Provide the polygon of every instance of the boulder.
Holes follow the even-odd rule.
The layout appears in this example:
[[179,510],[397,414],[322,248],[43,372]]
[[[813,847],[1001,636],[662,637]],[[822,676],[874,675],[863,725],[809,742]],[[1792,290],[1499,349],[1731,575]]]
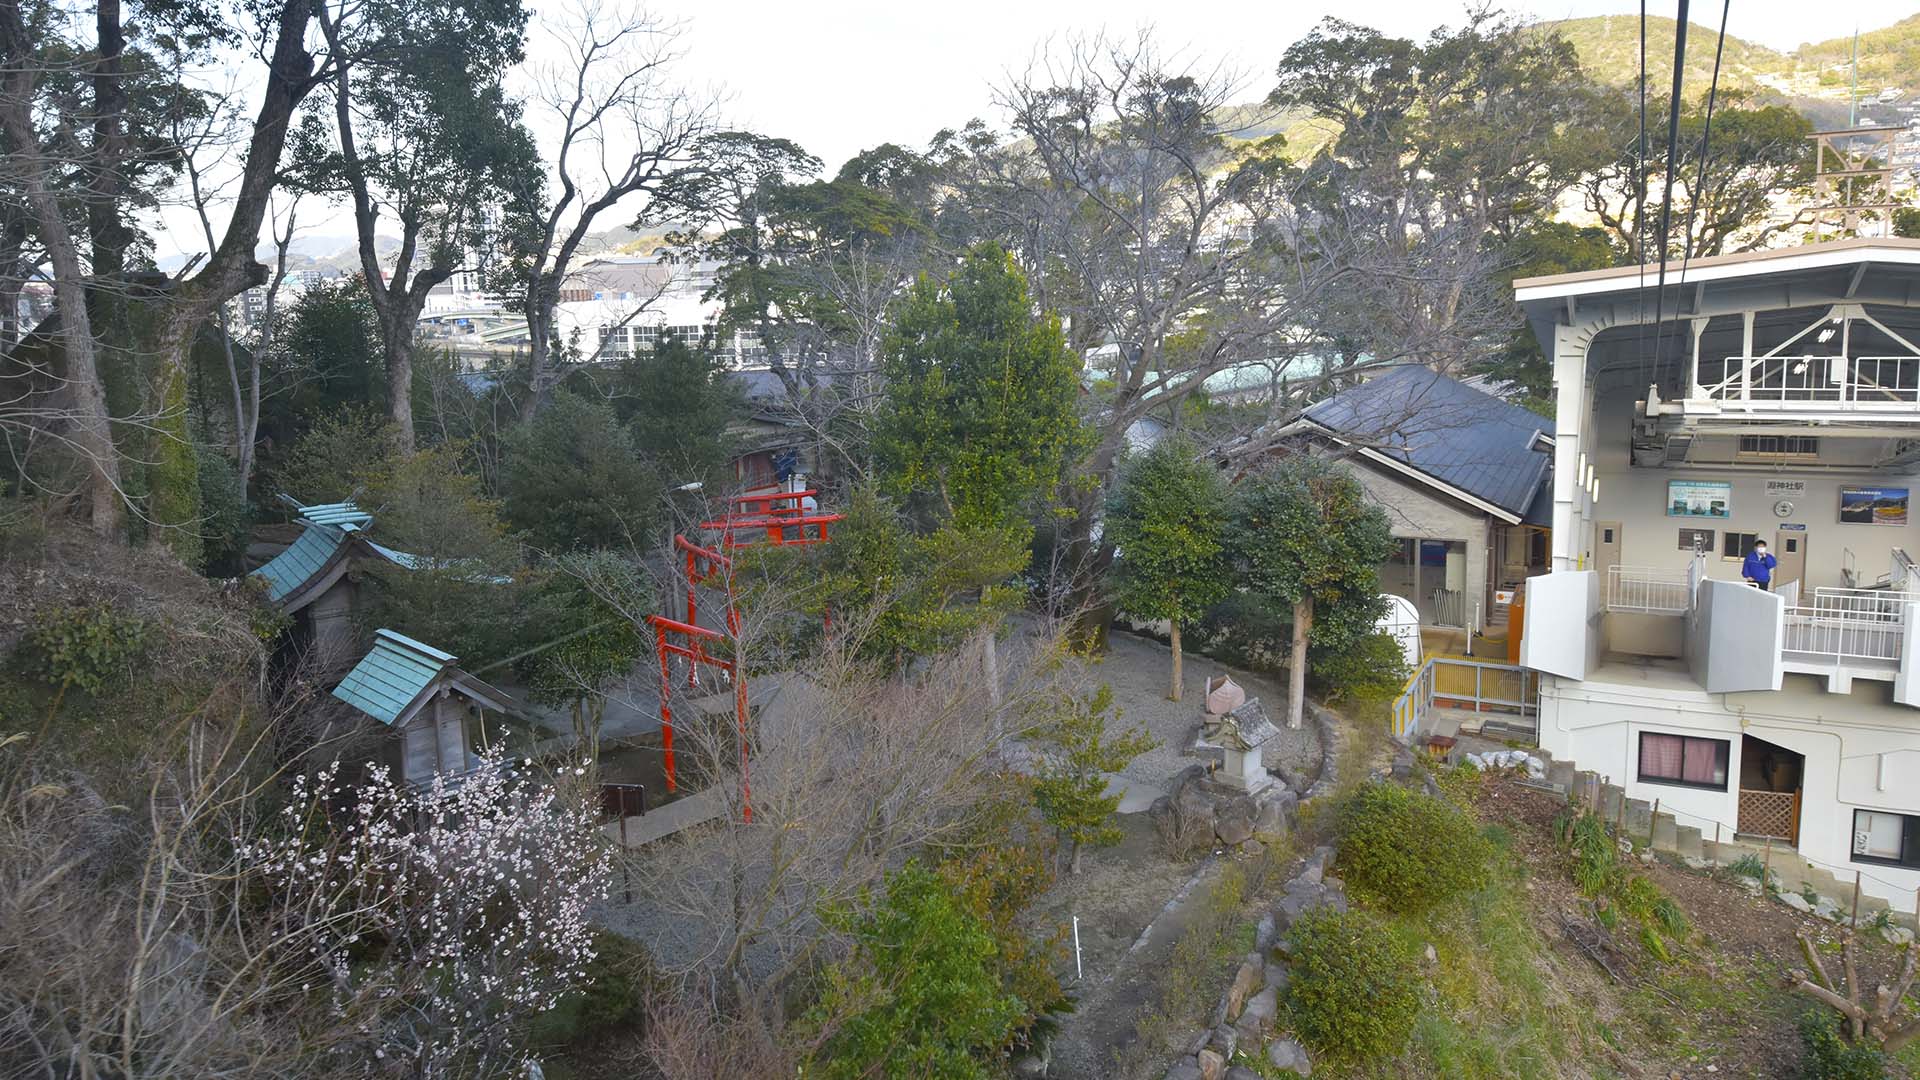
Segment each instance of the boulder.
[[1249,997],[1259,989],[1264,975],[1264,965],[1258,953],[1249,953],[1236,972],[1234,978],[1227,991],[1226,999],[1227,1003],[1226,1016],[1228,1020],[1237,1019]]
[[1255,830],[1262,835],[1275,836],[1285,835],[1289,829],[1297,803],[1297,796],[1290,790],[1277,786],[1259,796]]
[[1022,1080],[1044,1080],[1050,1063],[1040,1054],[1027,1054],[1015,1060],[1013,1067],[1013,1075]]
[[1215,802],[1202,788],[1200,783],[1182,783],[1175,789],[1172,797],[1176,809],[1192,822],[1211,824],[1215,818]]
[[1231,1059],[1239,1041],[1237,1031],[1231,1026],[1223,1024],[1212,1029],[1209,1047],[1219,1053],[1223,1059]]
[[1234,1066],[1228,1069],[1225,1080],[1262,1080],[1258,1073],[1246,1066]]
[[1203,1080],[1197,1061],[1190,1059],[1182,1059],[1174,1064],[1165,1075],[1164,1080]]
[[1242,795],[1230,801],[1220,809],[1214,824],[1215,835],[1223,842],[1230,845],[1239,844],[1251,839],[1256,832],[1257,807],[1253,799]]
[[1312,1068],[1311,1058],[1303,1046],[1293,1039],[1283,1038],[1270,1043],[1266,1050],[1266,1058],[1275,1069],[1290,1070],[1302,1077],[1310,1076]]
[[1203,1080],[1224,1080],[1226,1069],[1226,1061],[1224,1057],[1212,1049],[1203,1049],[1198,1054],[1196,1060]]

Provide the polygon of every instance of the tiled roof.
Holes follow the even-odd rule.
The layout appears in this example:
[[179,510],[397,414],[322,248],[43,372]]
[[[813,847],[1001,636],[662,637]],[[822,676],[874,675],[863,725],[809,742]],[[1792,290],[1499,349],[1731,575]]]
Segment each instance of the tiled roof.
[[375,646],[346,676],[333,692],[334,696],[385,724],[394,725],[410,707],[457,658],[451,655],[386,628],[375,631]]
[[268,598],[276,604],[299,589],[327,566],[347,540],[347,532],[337,525],[308,523],[293,544],[252,573],[268,581]]
[[1426,368],[1411,365],[1395,369],[1309,407],[1304,417],[1346,441],[1394,459],[1437,481],[1496,506],[1517,518],[1524,517],[1548,477],[1552,455],[1538,448],[1539,436],[1553,436],[1553,421]]

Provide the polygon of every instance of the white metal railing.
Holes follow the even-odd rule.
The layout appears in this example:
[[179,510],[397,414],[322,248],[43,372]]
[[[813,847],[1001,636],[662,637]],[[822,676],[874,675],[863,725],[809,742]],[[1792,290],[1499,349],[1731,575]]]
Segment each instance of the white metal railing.
[[1920,593],[1822,587],[1815,590],[1812,604],[1797,604],[1786,608],[1781,652],[1788,659],[1804,663],[1820,663],[1841,666],[1860,663],[1897,664],[1901,661],[1908,606],[1920,602]]
[[1784,405],[1822,403],[1862,409],[1909,407],[1920,403],[1920,356],[1844,356],[1804,354],[1800,355],[1728,356],[1720,370],[1721,379],[1699,385],[1695,396],[1739,405]]
[[1462,590],[1449,590],[1441,588],[1432,590],[1429,598],[1434,625],[1448,627],[1470,627],[1468,619],[1469,611],[1469,594]]
[[1615,612],[1663,615],[1683,615],[1691,608],[1694,585],[1690,568],[1659,568],[1616,565],[1608,568],[1606,609]]

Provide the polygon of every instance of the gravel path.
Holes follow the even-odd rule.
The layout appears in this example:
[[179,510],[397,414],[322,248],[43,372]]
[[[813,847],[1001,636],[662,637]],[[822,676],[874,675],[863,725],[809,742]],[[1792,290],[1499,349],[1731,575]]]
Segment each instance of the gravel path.
[[1318,773],[1322,753],[1316,727],[1308,721],[1295,731],[1285,728],[1286,687],[1267,676],[1229,668],[1205,657],[1188,654],[1184,661],[1182,702],[1167,701],[1166,694],[1171,656],[1169,647],[1155,640],[1116,630],[1110,634],[1108,654],[1095,669],[1097,677],[1110,684],[1123,723],[1142,725],[1161,745],[1138,758],[1124,771],[1127,776],[1164,789],[1176,774],[1196,760],[1180,755],[1189,731],[1202,715],[1205,679],[1226,672],[1245,690],[1249,699],[1259,698],[1281,733],[1265,747],[1264,761],[1270,770],[1311,778]]

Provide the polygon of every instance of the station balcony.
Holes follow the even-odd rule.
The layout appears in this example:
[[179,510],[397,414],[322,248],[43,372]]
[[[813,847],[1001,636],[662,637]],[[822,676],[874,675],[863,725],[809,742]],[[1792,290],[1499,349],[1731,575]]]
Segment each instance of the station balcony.
[[1889,682],[1894,702],[1920,708],[1920,582],[1899,574],[1905,554],[1896,550],[1894,579],[1884,588],[1819,587],[1804,595],[1795,581],[1769,593],[1740,582],[1707,578],[1703,559],[1682,568],[1614,566],[1601,571],[1560,571],[1528,579],[1521,665],[1574,680],[1607,679],[1606,669],[1629,664],[1660,669],[1710,693],[1780,690],[1786,673],[1822,678],[1829,693],[1849,694],[1856,678]]

